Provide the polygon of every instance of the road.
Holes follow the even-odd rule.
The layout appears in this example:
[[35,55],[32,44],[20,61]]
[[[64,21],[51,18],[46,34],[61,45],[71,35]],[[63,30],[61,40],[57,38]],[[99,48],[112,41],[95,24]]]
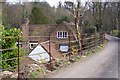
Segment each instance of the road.
[[120,40],[118,38],[107,35],[106,36],[106,37],[109,41],[108,45],[106,45],[106,47],[101,51],[99,53],[87,58],[82,61],[76,62],[69,66],[61,70],[60,70],[54,74],[48,77],[51,78],[118,78],[118,52],[119,54],[118,47],[118,43],[120,43]]

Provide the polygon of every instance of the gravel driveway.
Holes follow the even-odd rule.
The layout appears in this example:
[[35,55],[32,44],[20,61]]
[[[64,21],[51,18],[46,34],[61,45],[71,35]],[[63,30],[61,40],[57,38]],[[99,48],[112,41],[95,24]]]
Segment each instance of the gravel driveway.
[[109,43],[108,44],[103,50],[98,53],[100,54],[96,54],[91,57],[85,59],[85,60],[73,63],[73,64],[57,72],[51,76],[48,77],[51,78],[118,78],[118,44],[120,41],[119,39],[108,35],[106,35],[106,39],[107,38],[109,39]]

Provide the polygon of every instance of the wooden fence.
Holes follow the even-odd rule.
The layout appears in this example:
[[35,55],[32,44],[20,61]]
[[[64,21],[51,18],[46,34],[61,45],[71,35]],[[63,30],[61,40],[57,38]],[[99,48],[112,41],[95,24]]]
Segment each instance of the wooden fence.
[[[69,60],[73,58],[70,56],[83,55],[84,55],[84,52],[92,48],[95,48],[99,45],[104,43],[105,37],[105,33],[96,33],[96,34],[89,36],[85,34],[81,36],[81,42],[82,48],[79,48],[78,41],[74,40],[71,40],[70,36],[71,36],[70,34],[68,38],[70,39],[67,41],[65,42],[68,43],[69,49],[68,54],[67,54],[69,58],[67,59]],[[1,69],[2,71],[9,70],[12,68],[17,68],[18,72],[17,70],[18,74],[18,78],[19,80],[20,66],[20,58],[27,57],[28,57],[28,55],[24,56],[20,56],[20,47],[19,45],[21,41],[19,36],[15,37],[7,36],[6,37],[2,37],[2,39],[8,39],[10,40],[11,38],[15,38],[18,40],[15,42],[18,42],[18,47],[16,48],[0,49],[1,53],[3,51],[7,51],[17,49],[18,51],[17,55],[19,56],[15,57],[3,60],[4,59],[0,60],[1,63],[4,62],[15,60],[17,60],[17,66],[14,66],[9,68],[9,67],[6,69]],[[58,43],[50,39],[53,37],[46,36],[49,37],[49,49],[48,53],[49,52],[50,59],[49,63],[51,68],[52,64],[52,59],[55,57],[53,56],[52,55],[52,51],[51,46],[54,44],[58,44]],[[74,54],[74,52],[76,53],[78,54]],[[37,55],[39,54],[34,54]]]

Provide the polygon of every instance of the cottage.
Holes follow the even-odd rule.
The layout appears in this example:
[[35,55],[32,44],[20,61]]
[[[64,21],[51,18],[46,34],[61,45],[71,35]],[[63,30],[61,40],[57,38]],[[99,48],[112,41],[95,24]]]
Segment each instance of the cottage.
[[61,52],[65,53],[63,52],[65,52],[66,54],[69,48],[69,38],[70,40],[74,40],[76,39],[76,35],[75,26],[69,23],[65,22],[61,23],[62,24],[46,25],[29,25],[29,21],[30,20],[26,19],[24,20],[23,21],[21,27],[23,34],[24,41],[23,39],[24,44],[22,45],[24,50],[30,50],[32,51],[38,44],[42,45],[43,48],[48,52],[49,52],[49,46],[51,46],[51,53],[53,57],[58,58],[61,56]]

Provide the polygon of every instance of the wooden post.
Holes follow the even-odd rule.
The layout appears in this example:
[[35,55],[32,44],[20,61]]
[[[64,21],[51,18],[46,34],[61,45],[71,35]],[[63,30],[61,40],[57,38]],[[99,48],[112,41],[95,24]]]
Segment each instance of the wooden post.
[[103,33],[101,33],[100,37],[101,35],[101,40],[100,38],[101,42],[100,40],[100,46],[103,42]]
[[81,55],[84,55],[82,54],[83,52],[83,47],[85,39],[85,35],[86,36],[85,34],[81,39],[82,39],[81,42],[81,47],[82,45],[81,52],[82,52]]
[[20,55],[19,52],[19,41],[20,43],[19,34],[18,36],[18,80],[19,80],[20,77],[19,76],[20,71],[19,60]]
[[50,43],[51,39],[49,35],[49,50],[50,62],[50,70],[52,66],[51,61],[52,63],[51,56],[51,41]]
[[98,47],[99,43],[99,35],[97,34],[96,36],[97,40],[96,38],[97,42],[96,41]]
[[100,45],[101,37],[101,33],[99,33],[99,47]]
[[88,48],[90,51],[90,38],[89,36],[88,43]]
[[91,49],[91,42],[92,36],[90,36],[89,48]]
[[70,40],[70,33],[69,36],[69,55],[68,53],[69,57],[69,62],[71,58],[71,53],[70,50],[71,52],[70,45],[71,47]]
[[105,33],[103,31],[103,44],[105,40]]
[[103,43],[105,40],[105,31],[103,34]]
[[94,48],[96,48],[97,44],[97,40],[96,36],[97,38],[96,34],[95,32],[94,39],[94,45],[95,43]]
[[81,34],[81,39],[80,40],[81,44],[80,49],[81,55],[82,57],[82,43],[83,43],[82,39],[83,39]]
[[103,40],[104,34],[102,32],[102,43],[103,45]]
[[92,34],[90,37],[90,48],[91,50],[93,45],[91,44],[93,44],[92,41],[93,37],[92,39]]

